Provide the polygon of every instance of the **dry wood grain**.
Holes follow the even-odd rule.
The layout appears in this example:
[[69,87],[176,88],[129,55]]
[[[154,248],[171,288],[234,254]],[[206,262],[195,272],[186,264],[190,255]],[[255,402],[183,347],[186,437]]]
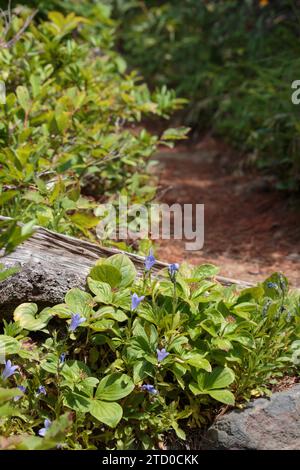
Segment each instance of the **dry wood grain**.
[[[62,302],[65,294],[72,287],[84,288],[89,270],[99,258],[105,258],[122,251],[117,249],[104,247],[87,241],[56,233],[37,226],[35,233],[27,240],[17,247],[15,251],[1,258],[2,262],[6,268],[19,266],[20,271],[0,283],[0,304],[4,313],[4,307],[8,312],[21,302],[33,301],[41,305],[51,305]],[[247,282],[216,276],[216,280],[224,285],[236,285],[241,288],[253,285]],[[144,258],[135,254],[126,253],[136,266],[139,275],[143,272]],[[153,270],[154,275],[169,264],[157,261]]]

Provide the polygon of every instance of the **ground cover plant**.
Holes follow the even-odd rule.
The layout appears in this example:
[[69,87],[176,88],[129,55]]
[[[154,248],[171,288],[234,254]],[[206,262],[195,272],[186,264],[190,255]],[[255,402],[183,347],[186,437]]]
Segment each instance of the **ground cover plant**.
[[134,265],[126,255],[118,254],[106,259],[100,259],[91,270],[87,280],[87,291],[74,288],[65,295],[65,303],[38,311],[37,304],[27,303],[19,305],[14,312],[13,321],[3,321],[3,332],[0,336],[1,353],[5,353],[5,362],[1,369],[0,408],[1,448],[46,449],[55,447],[69,449],[111,449],[156,448],[165,438],[166,432],[173,430],[179,439],[184,440],[188,429],[207,426],[221,407],[243,406],[250,398],[270,393],[270,387],[286,374],[295,374],[299,365],[300,304],[297,295],[289,293],[286,278],[277,272],[259,286],[238,291],[233,287],[225,288],[213,279],[218,269],[212,265],[201,265],[192,269],[184,265],[173,264],[163,270],[154,278],[151,273],[155,258],[151,252],[146,259],[144,273],[138,277]]
[[[63,304],[43,308],[33,303],[21,303],[10,317],[2,306],[0,325],[0,449],[149,449],[162,447],[170,432],[183,442],[191,429],[205,429],[217,414],[235,407],[243,408],[250,399],[271,394],[272,388],[288,376],[298,375],[300,360],[300,295],[290,290],[284,274],[275,273],[264,282],[250,288],[224,287],[214,279],[219,269],[209,264],[193,267],[175,262],[154,276],[155,257],[150,251],[140,274],[125,253],[99,260],[89,273],[85,290],[75,288],[67,292]],[[253,114],[242,116],[238,105],[246,99],[237,83],[250,64],[249,51],[238,51],[220,22],[213,28],[205,28],[210,67],[200,47],[195,70],[190,68],[189,54],[195,52],[195,24],[204,26],[221,13],[228,19],[235,2],[203,2],[200,9],[194,10],[195,2],[119,2],[117,8],[127,9],[128,28],[121,30],[122,47],[132,46],[131,57],[143,56],[142,68],[147,76],[153,74],[154,85],[150,90],[133,71],[128,71],[125,61],[114,48],[115,24],[110,15],[112,2],[40,2],[41,8],[19,38],[18,34],[33,10],[18,8],[7,27],[2,14],[2,37],[4,46],[0,50],[1,78],[6,84],[6,103],[0,105],[0,213],[13,219],[0,224],[0,242],[7,252],[31,235],[34,224],[62,233],[95,240],[95,228],[99,221],[96,210],[99,203],[116,201],[119,195],[126,195],[129,203],[148,203],[154,198],[156,189],[146,163],[158,144],[172,145],[173,140],[184,138],[187,128],[169,129],[159,136],[146,131],[141,124],[143,117],[154,116],[165,118],[184,103],[165,87],[156,88],[156,84],[168,83],[177,86],[185,96],[195,96],[190,121],[197,120],[203,110],[214,117],[218,131],[229,129],[249,148],[259,148],[244,139],[252,125]],[[0,282],[17,273],[18,268],[6,269],[0,262]],[[182,44],[178,36],[183,21],[191,29]],[[256,115],[259,129],[265,125],[264,103]],[[208,86],[213,91],[211,101],[202,102]],[[173,72],[178,59],[182,64],[184,73]],[[226,93],[235,79],[236,96]],[[262,132],[258,144],[266,151],[266,141]],[[247,93],[250,108],[258,96]],[[225,72],[223,85],[218,81],[220,72]],[[289,153],[287,167],[296,163]],[[251,83],[255,89],[260,68]],[[217,35],[220,48],[215,58]],[[281,144],[286,148],[286,130]],[[171,42],[176,53],[169,55]],[[199,73],[200,62],[206,66]],[[139,33],[143,35],[142,51]],[[60,10],[49,12],[50,6]]]
[[[140,125],[141,118],[152,115],[166,118],[170,112],[180,106],[182,100],[177,99],[173,92],[164,89],[151,92],[140,80],[135,72],[126,73],[126,62],[113,50],[114,26],[107,10],[100,5],[96,5],[92,11],[94,20],[70,13],[64,15],[58,12],[50,12],[46,20],[36,18],[12,46],[0,48],[1,79],[6,84],[6,102],[0,105],[0,198],[1,214],[29,225],[19,230],[12,221],[0,240],[9,250],[31,233],[34,224],[67,234],[79,236],[95,240],[95,228],[100,219],[93,212],[100,202],[117,200],[119,194],[126,195],[129,203],[146,203],[154,197],[156,189],[149,176],[147,162],[159,143],[165,142],[169,145],[173,139],[183,137],[184,131],[175,131],[161,136],[153,135]],[[22,7],[12,18],[8,33],[4,29],[5,23],[2,17],[2,32],[8,41],[17,35],[32,11]]]

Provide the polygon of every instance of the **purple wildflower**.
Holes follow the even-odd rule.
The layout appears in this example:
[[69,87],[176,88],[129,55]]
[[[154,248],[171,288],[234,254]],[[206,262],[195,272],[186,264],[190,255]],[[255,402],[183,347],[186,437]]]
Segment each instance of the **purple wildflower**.
[[17,369],[19,369],[19,366],[12,365],[11,361],[9,360],[8,359],[5,363],[5,366],[2,372],[1,376],[3,380],[5,380],[14,374],[15,374]]
[[177,263],[172,263],[174,264],[170,264],[168,268],[169,274],[172,279],[176,274],[179,269],[179,264]]
[[22,397],[26,391],[26,387],[21,385],[16,387],[22,392],[22,395],[18,395],[14,397],[14,401],[18,401],[21,397],[22,399]]
[[47,431],[50,427],[52,423],[49,419],[45,419],[44,423],[44,427],[39,430],[38,433],[41,437],[44,437]]
[[272,289],[272,288],[276,289],[278,288],[277,284],[272,282],[268,282],[267,285],[268,288]]
[[79,314],[78,313],[76,314],[72,314],[71,321],[69,328],[69,331],[74,332],[80,324],[86,321],[86,319]]
[[66,355],[66,353],[62,353],[60,356],[59,361],[61,366],[62,365],[63,365],[65,361]]
[[45,395],[47,395],[46,388],[42,385],[41,384],[38,388],[38,390],[36,396],[38,396],[42,394]]
[[169,352],[167,352],[165,348],[160,349],[162,350],[157,349],[157,358],[158,362],[160,362],[164,360],[169,354]]
[[149,255],[146,257],[145,262],[145,271],[150,271],[154,264],[155,264],[156,260],[153,254],[153,250],[151,249],[150,248]]
[[132,311],[136,309],[144,298],[146,297],[144,296],[139,297],[135,292],[131,297],[131,309]]
[[147,391],[151,394],[156,395],[158,394],[158,392],[153,385],[149,384],[144,384],[146,385],[142,385],[141,388],[143,391]]

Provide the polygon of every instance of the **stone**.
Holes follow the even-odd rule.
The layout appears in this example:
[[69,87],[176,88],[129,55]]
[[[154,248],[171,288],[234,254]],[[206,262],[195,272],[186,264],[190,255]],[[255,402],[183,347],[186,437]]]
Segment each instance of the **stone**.
[[201,449],[212,449],[219,450],[223,449],[234,450],[300,450],[300,383],[291,388],[281,392],[276,392],[269,398],[260,398],[251,402],[242,410],[235,410],[228,413],[217,419],[202,438]]

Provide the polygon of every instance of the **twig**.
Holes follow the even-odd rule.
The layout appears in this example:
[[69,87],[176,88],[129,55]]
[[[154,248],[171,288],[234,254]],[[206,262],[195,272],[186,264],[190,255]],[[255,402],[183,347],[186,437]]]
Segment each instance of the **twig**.
[[0,40],[0,47],[5,48],[9,48],[13,46],[20,38],[21,36],[28,27],[38,10],[35,10],[25,21],[22,27],[21,28],[11,40],[7,41],[6,40],[5,38],[11,26],[12,21],[11,8],[11,0],[9,0],[8,9],[5,13],[3,10],[0,10],[0,14],[4,19],[5,23],[4,34],[4,39]]

